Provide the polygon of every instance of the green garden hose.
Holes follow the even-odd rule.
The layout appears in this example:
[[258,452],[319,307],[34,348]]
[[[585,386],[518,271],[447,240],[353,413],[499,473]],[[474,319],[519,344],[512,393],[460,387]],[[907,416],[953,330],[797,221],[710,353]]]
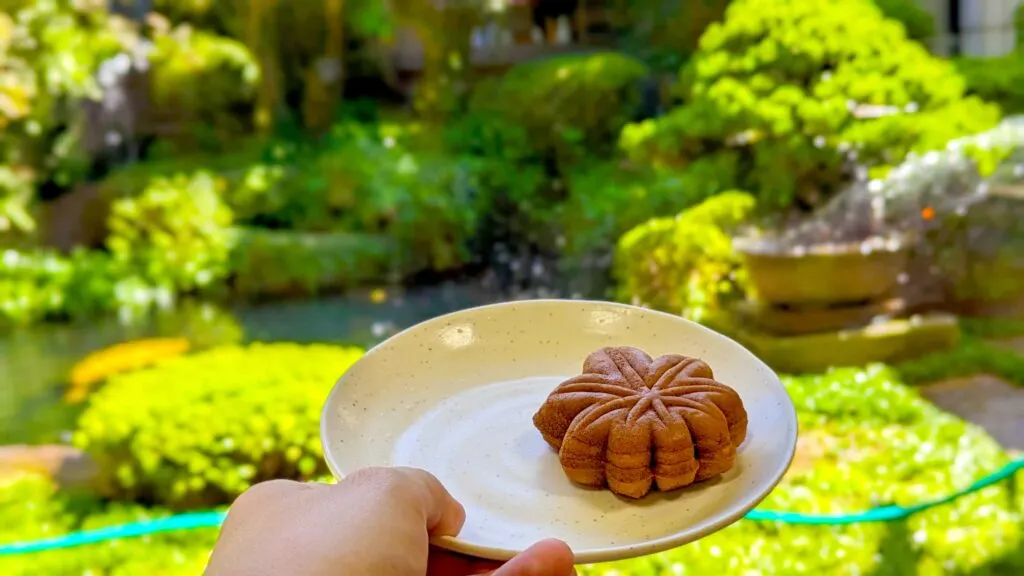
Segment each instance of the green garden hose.
[[[0,556],[23,554],[68,548],[107,541],[148,535],[163,532],[219,527],[227,514],[220,512],[199,512],[184,514],[148,521],[106,527],[101,529],[71,533],[57,537],[21,543],[0,544]],[[900,520],[928,509],[946,504],[1009,478],[1019,471],[1024,470],[1024,458],[1012,462],[963,489],[941,498],[906,507],[895,505],[878,507],[861,513],[834,515],[811,515],[799,513],[753,510],[744,517],[748,520],[780,522],[790,524],[819,525],[839,525]]]

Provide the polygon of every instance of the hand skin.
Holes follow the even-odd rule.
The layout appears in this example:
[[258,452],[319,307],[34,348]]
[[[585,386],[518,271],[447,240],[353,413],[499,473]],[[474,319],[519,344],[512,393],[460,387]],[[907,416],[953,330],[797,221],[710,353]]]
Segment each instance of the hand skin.
[[456,536],[465,522],[465,510],[433,476],[421,469],[397,468],[367,468],[353,473],[335,485],[311,484],[277,480],[257,484],[241,495],[231,507],[203,576],[465,576],[487,574],[494,576],[574,576],[572,552],[564,542],[544,539],[504,564],[457,555],[429,546],[430,536]]

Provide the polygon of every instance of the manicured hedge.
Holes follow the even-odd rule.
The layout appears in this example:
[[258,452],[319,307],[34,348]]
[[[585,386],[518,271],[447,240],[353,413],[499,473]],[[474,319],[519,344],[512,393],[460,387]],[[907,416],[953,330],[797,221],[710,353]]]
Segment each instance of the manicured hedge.
[[648,74],[644,64],[626,55],[613,52],[598,52],[547,57],[519,64],[498,80],[486,83],[476,90],[470,104],[471,113],[495,116],[525,130],[532,148],[545,154],[552,153],[564,159],[572,156],[584,149],[589,153],[608,150],[622,127],[634,117],[640,104],[640,83]]
[[175,509],[225,504],[254,483],[265,479],[284,477],[309,480],[326,473],[318,432],[321,405],[334,383],[362,353],[357,349],[325,345],[255,344],[246,347],[228,346],[161,362],[154,367],[113,377],[93,396],[74,433],[74,443],[92,455],[109,475],[117,492],[124,498],[158,503]]
[[362,234],[336,233],[309,233],[248,228],[240,228],[236,230],[231,267],[234,273],[231,282],[234,292],[244,297],[310,295],[324,291],[350,288],[366,282],[378,282],[388,277],[398,263],[394,243],[383,237]]
[[[1003,465],[1009,460],[997,444],[979,429],[937,409],[903,384],[897,371],[879,364],[782,379],[797,408],[801,429],[797,459],[781,485],[760,505],[760,509],[815,514],[853,513],[892,503],[906,506],[948,495]],[[582,575],[623,576],[746,574],[781,576],[832,574],[1014,576],[1024,571],[1024,492],[1005,482],[899,522],[829,526],[805,526],[744,520],[699,542],[671,551],[629,561],[581,567]],[[149,471],[150,483],[196,476],[184,468],[230,470],[210,463],[210,456],[228,457],[219,432],[234,429],[227,438],[267,454],[294,438],[280,427],[290,421],[294,433],[315,437],[317,424],[302,414],[310,407],[266,393],[266,381],[245,370],[227,386],[219,386],[208,377],[215,373],[223,378],[251,364],[264,373],[273,369],[277,381],[307,381],[306,377],[286,376],[280,365],[297,366],[314,359],[312,350],[284,345],[247,350],[231,348],[194,359],[190,368],[184,360],[136,373],[143,376],[110,384],[95,401],[113,408],[115,395],[126,395],[130,385],[172,400],[131,400],[143,410],[113,409],[121,420],[105,419],[110,432],[98,428],[99,411],[82,427],[87,434],[121,438],[118,452],[138,471],[137,459],[149,454],[167,458]],[[214,542],[215,530],[163,534],[40,554],[0,558],[0,574],[27,574],[196,575]],[[19,541],[167,514],[164,510],[85,499],[71,500],[38,476],[0,480],[0,542]],[[206,406],[220,409],[219,418],[207,418],[195,410],[199,387],[209,390]],[[162,379],[162,395],[153,393],[156,373],[172,376],[188,375],[202,384],[182,385],[182,378]],[[340,370],[350,352],[324,348],[315,353],[332,357]],[[183,441],[160,452],[151,442],[175,442],[165,431],[170,426]],[[258,427],[236,427],[243,420],[260,423]],[[167,413],[171,406],[184,412],[180,417]],[[128,444],[127,428],[139,435]],[[327,390],[311,383],[300,388]],[[294,395],[296,386],[279,386]],[[164,418],[135,416],[143,412]],[[261,400],[245,402],[246,394]],[[303,478],[295,471],[277,471]],[[273,358],[262,365],[257,358]],[[230,462],[236,468],[244,458]]]
[[634,228],[622,236],[617,247],[614,272],[618,282],[617,297],[622,301],[649,306],[700,320],[721,310],[727,302],[743,296],[748,290],[740,256],[732,249],[731,232],[750,218],[756,208],[754,198],[746,193],[734,191],[720,194],[673,216],[652,219]]
[[904,27],[888,18],[869,0],[802,0],[796,3],[773,0],[733,0],[722,22],[708,26],[692,59],[681,69],[680,96],[683,104],[661,117],[625,127],[621,143],[632,159],[657,166],[672,165],[685,170],[694,160],[738,153],[744,167],[730,186],[750,191],[768,206],[786,208],[796,199],[812,205],[840,189],[848,180],[848,154],[856,153],[859,164],[898,164],[909,151],[941,148],[949,139],[989,128],[999,120],[998,108],[964,95],[964,81],[950,63],[929,53],[921,44],[908,40]]
[[[996,443],[977,428],[940,411],[901,384],[896,372],[880,365],[860,369],[840,369],[824,374],[784,379],[798,409],[801,425],[800,454],[782,484],[760,505],[760,509],[818,514],[854,513],[890,503],[909,505],[944,496],[1003,466],[1009,460]],[[734,574],[783,575],[787,576],[827,574],[929,575],[958,574],[1012,576],[1024,569],[1024,493],[1003,483],[900,522],[833,526],[802,526],[768,522],[743,521],[694,544],[647,558],[585,568],[582,574],[612,576]]]

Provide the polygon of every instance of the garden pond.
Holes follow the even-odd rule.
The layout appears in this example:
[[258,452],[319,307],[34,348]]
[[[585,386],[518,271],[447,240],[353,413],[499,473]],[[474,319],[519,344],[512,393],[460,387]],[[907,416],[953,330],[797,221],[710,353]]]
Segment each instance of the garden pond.
[[285,341],[304,343],[323,342],[369,347],[396,331],[435,316],[468,307],[492,303],[506,299],[483,281],[465,280],[405,290],[368,290],[310,300],[273,302],[225,308],[207,304],[192,303],[154,314],[142,321],[125,322],[113,317],[69,324],[43,324],[4,334],[0,341],[0,444],[56,442],[67,435],[81,406],[64,402],[71,371],[77,363],[90,354],[120,343],[153,338],[185,337],[198,348],[238,342]]

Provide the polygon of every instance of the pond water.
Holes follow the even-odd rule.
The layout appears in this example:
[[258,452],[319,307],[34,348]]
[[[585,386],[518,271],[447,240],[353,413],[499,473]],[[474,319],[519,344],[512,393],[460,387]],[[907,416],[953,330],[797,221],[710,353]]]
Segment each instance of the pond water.
[[0,444],[55,442],[67,435],[81,407],[67,405],[62,400],[69,371],[81,359],[88,354],[115,344],[142,338],[185,336],[201,347],[232,342],[272,341],[323,342],[371,346],[397,331],[432,317],[465,308],[510,299],[485,282],[466,281],[384,293],[359,292],[310,300],[249,305],[225,310],[202,304],[183,305],[172,312],[161,313],[143,321],[126,324],[112,317],[84,324],[48,324],[0,336]]

